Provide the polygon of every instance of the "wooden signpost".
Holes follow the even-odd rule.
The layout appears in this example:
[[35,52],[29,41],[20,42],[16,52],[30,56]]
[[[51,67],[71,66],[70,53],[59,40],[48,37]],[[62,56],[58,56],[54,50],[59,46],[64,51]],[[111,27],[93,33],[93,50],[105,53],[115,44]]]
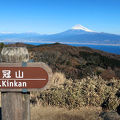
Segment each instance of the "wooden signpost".
[[49,88],[51,82],[50,82],[52,75],[52,71],[45,63],[39,62],[28,62],[29,55],[27,50],[26,48],[18,47],[14,47],[10,48],[3,48],[2,53],[1,51],[2,61],[4,62],[0,63],[0,86],[1,94],[2,114],[2,120],[30,120],[30,91],[35,91],[44,90],[48,88]]

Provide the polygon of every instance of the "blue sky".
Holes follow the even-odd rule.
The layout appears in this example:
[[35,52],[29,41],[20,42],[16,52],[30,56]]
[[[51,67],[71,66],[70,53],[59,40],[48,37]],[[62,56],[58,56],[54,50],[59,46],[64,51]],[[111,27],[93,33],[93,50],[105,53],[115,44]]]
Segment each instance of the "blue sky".
[[77,24],[80,24],[94,31],[111,33],[120,34],[120,0],[0,0],[0,32],[38,32],[42,34],[48,34],[61,32],[69,29],[73,26]]

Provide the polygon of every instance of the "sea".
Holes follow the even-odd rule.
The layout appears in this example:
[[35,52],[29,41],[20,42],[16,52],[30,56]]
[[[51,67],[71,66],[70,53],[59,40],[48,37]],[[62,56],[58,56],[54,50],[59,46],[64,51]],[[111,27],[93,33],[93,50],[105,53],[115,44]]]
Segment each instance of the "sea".
[[[69,45],[78,47],[83,46],[81,47],[85,46],[83,47],[89,47],[95,49],[101,50],[109,53],[112,53],[120,55],[120,46],[117,46],[113,45],[115,46],[111,45],[113,46],[107,45],[95,45],[81,44],[66,44]],[[30,42],[32,43],[26,42],[26,44],[37,45],[49,44],[51,43],[36,43]]]
[[115,46],[101,45],[77,45],[73,44],[72,46],[84,46],[89,47],[94,49],[101,50],[107,52],[116,54],[120,55],[120,46]]

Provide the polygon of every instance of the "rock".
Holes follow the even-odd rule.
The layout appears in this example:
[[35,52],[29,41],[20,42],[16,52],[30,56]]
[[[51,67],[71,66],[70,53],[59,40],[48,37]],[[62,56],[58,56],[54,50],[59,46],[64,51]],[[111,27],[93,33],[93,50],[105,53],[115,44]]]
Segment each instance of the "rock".
[[117,112],[113,111],[108,111],[110,112],[102,112],[100,115],[101,118],[103,118],[103,120],[120,120],[120,117]]

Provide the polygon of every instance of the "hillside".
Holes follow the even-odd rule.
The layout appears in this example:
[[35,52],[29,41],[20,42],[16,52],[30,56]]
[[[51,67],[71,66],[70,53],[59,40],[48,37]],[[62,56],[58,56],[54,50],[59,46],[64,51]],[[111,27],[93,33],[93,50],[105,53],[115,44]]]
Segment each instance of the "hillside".
[[[29,45],[21,43],[14,44],[4,45],[8,47],[27,47],[29,51],[30,55],[30,59],[36,62],[41,61],[46,63],[52,68],[53,72],[53,76],[51,80],[51,87],[45,91],[39,92],[31,92],[31,97],[30,101],[32,105],[32,120],[37,119],[36,120],[44,118],[47,119],[56,119],[55,116],[64,116],[60,119],[72,120],[76,119],[91,120],[101,119],[101,117],[115,118],[115,120],[119,119],[120,117],[118,114],[120,110],[119,111],[120,95],[120,55],[116,55],[93,49],[86,47],[75,47],[57,43],[55,44],[43,45],[39,46]],[[48,116],[48,110],[49,108],[53,111],[57,109],[58,112],[54,112],[50,117],[45,117]],[[104,110],[100,115],[101,107],[110,111],[105,113]],[[43,108],[44,111],[41,114],[39,108]],[[67,113],[62,115],[61,109]],[[71,110],[74,110],[74,114],[70,113]],[[3,45],[1,43],[0,47],[2,50]],[[45,115],[42,117],[40,116]]]
[[57,43],[55,44],[44,45],[36,46],[18,43],[16,44],[12,44],[7,46],[26,46],[28,49],[29,50],[31,59],[32,59],[36,62],[41,61],[46,63],[52,68],[53,72],[61,72],[65,74],[67,78],[78,79],[85,77],[89,75],[94,75],[92,74],[100,75],[105,79],[110,79],[114,77],[116,78],[120,78],[120,55],[117,55],[101,51],[93,49],[86,47],[75,47]]

